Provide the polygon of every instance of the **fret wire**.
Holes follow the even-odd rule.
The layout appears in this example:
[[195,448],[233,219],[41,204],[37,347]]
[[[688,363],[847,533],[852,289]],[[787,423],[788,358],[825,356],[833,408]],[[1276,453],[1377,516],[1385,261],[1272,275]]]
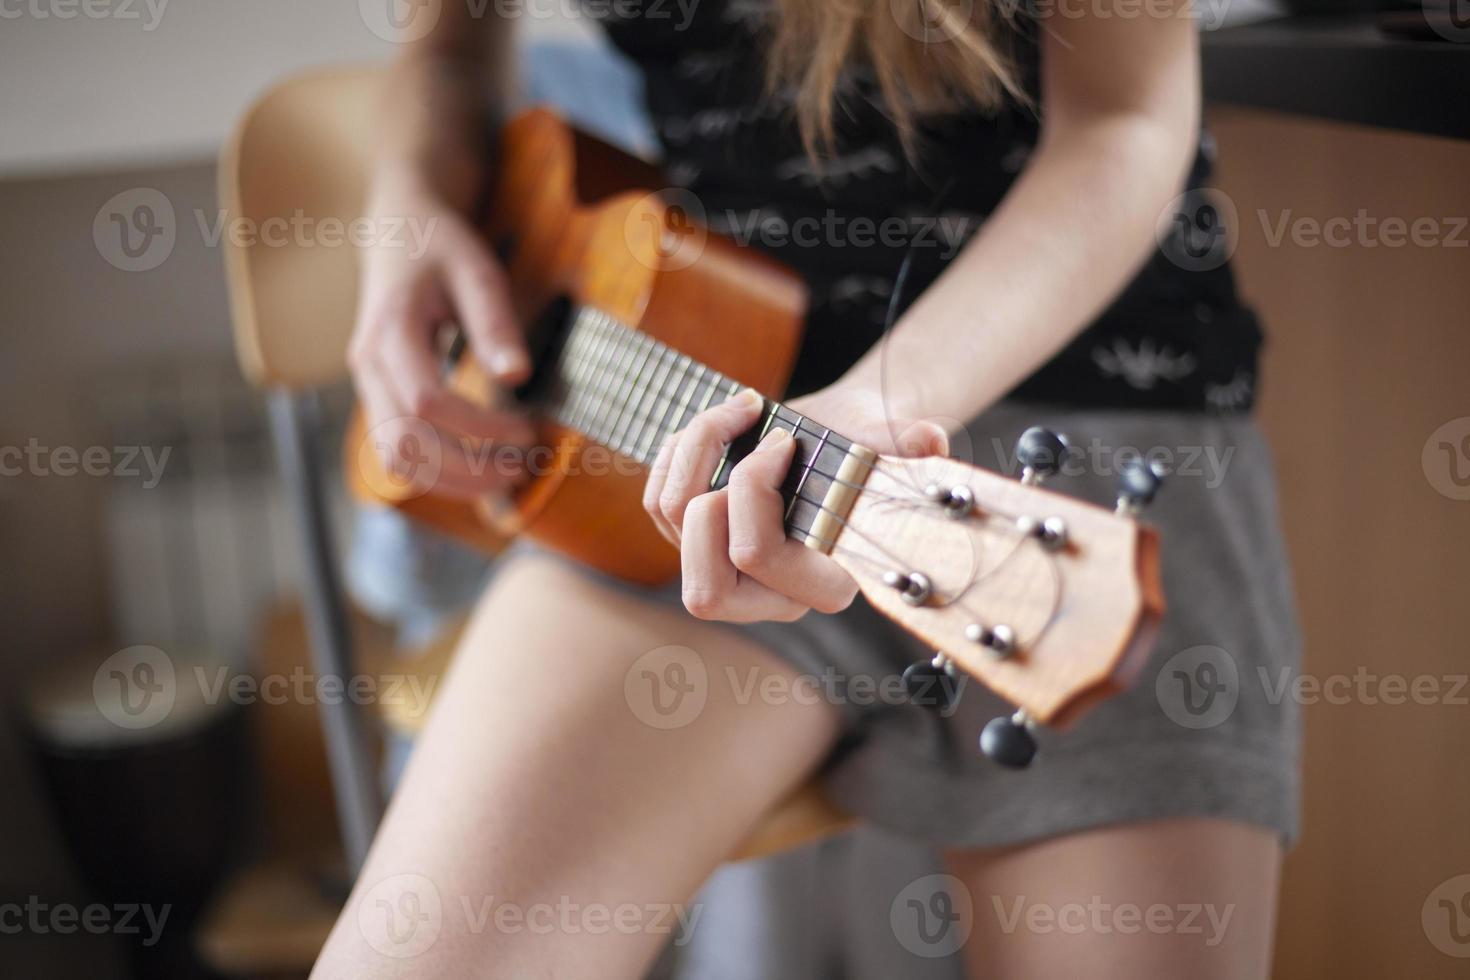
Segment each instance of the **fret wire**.
[[636,445],[636,436],[647,423],[647,414],[651,412],[657,401],[658,388],[664,368],[664,361],[669,349],[663,345],[653,342],[651,363],[652,371],[647,382],[642,385],[642,391],[633,402],[630,423],[618,441],[620,449],[627,455],[633,456],[632,448]]
[[611,384],[608,394],[609,409],[600,430],[604,443],[613,448],[614,442],[612,437],[627,407],[627,395],[632,376],[642,356],[647,356],[637,335],[619,332],[619,343],[624,346],[625,356],[619,359],[611,379]]
[[632,355],[632,348],[614,331],[614,346],[617,350],[616,356],[611,360],[611,372],[604,372],[604,376],[609,382],[610,386],[599,399],[599,407],[591,422],[588,434],[606,445],[607,441],[603,424],[605,418],[614,407],[614,400],[609,397],[624,372],[624,364]]
[[[591,307],[582,307],[582,313],[592,313],[589,334],[593,348],[589,353],[585,344],[579,347],[573,358],[581,364],[581,377],[587,377],[592,382],[589,401],[604,402],[614,387],[626,386],[627,341],[641,337],[650,348],[660,352],[679,353]],[[686,373],[691,364],[696,371],[686,390],[681,382],[668,392],[660,384],[653,388],[652,407],[656,409],[663,402],[660,420],[667,416],[670,404],[677,397],[677,412],[671,432],[683,428],[688,407],[701,384],[706,386],[695,414],[708,408],[716,391],[727,386],[729,395],[737,395],[743,386],[682,354],[677,354],[684,362],[680,371]],[[795,419],[793,431],[805,431],[818,434],[798,413],[791,412]],[[825,440],[840,449],[844,449],[835,433],[827,430],[821,434]],[[787,407],[776,401],[772,410],[775,420],[788,421],[780,412]],[[637,418],[645,426],[650,419],[649,414],[640,412]],[[591,421],[596,422],[607,414],[599,409]],[[649,398],[641,398],[638,408],[649,403]]]
[[673,363],[677,365],[678,377],[664,407],[660,413],[656,424],[648,429],[644,445],[640,446],[639,458],[646,458],[653,453],[654,442],[660,442],[667,435],[666,424],[670,410],[674,408],[677,397],[689,377],[689,366],[694,363],[687,355],[679,353]]
[[[708,409],[716,392],[723,389],[733,398],[744,386],[592,308],[583,307],[582,314],[590,314],[577,328],[579,342],[565,355],[571,377],[581,379],[568,415],[582,424],[575,425],[599,441],[608,442],[606,430],[602,424],[611,408],[610,397],[614,390],[629,387],[629,361],[640,339],[644,346],[638,361],[639,377],[651,353],[660,358],[673,353],[682,359],[679,380],[670,391],[661,384],[645,388],[636,405],[624,405],[615,416],[620,422],[631,407],[639,426],[630,432],[644,432],[643,443],[660,433],[671,408],[675,408],[672,432],[684,428],[685,416],[701,385],[706,386],[694,415]],[[806,463],[788,511],[788,516],[798,501],[821,505],[802,493],[812,472],[836,483],[869,490],[865,485],[837,479],[836,474],[823,471],[817,464],[820,453],[827,444],[845,452],[852,445],[843,446],[829,428],[819,433],[797,412],[792,422],[781,415],[784,405],[773,401],[763,424],[762,436],[775,421],[791,424],[793,433],[806,432],[819,435],[819,444]],[[639,445],[625,446],[626,454],[639,458],[649,456]],[[671,368],[656,360],[655,371],[667,378]],[[652,428],[647,428],[656,410],[658,421]],[[883,494],[893,500],[907,499]]]
[[[813,470],[831,432],[830,428],[824,428],[823,433],[817,444],[805,465],[794,492],[792,501],[788,506],[782,519],[789,521],[796,502],[800,499],[801,492]],[[799,416],[796,425],[798,431],[805,420],[803,416]]]
[[[611,371],[603,371],[593,382],[597,401],[602,407],[584,431],[598,441],[621,451],[627,449],[626,440],[619,439],[624,423],[632,420],[623,418],[633,406],[628,405],[629,373],[627,348],[615,359]],[[615,323],[619,341],[625,346],[631,343],[641,343],[645,347],[637,363],[641,365],[652,351],[670,351],[668,347]],[[616,414],[609,418],[608,410],[616,406]],[[655,391],[655,406],[660,395]],[[612,423],[612,432],[604,422]],[[633,417],[641,418],[642,412]]]
[[576,363],[573,367],[572,374],[578,389],[569,414],[570,423],[578,429],[587,430],[593,401],[598,388],[594,382],[597,377],[598,364],[612,339],[606,320],[597,311],[588,309],[579,331],[585,332],[587,339],[575,352]]
[[663,356],[663,344],[645,335],[641,343],[646,348],[628,384],[628,393],[622,407],[628,415],[613,433],[613,443],[622,455],[632,455],[628,450],[628,440],[638,425],[642,407],[653,392],[653,378],[643,379],[648,370],[658,371],[659,358]]
[[[779,414],[782,409],[790,410],[780,403],[774,403],[778,420],[797,426],[794,430],[818,436],[823,443],[843,452],[849,451],[853,444],[829,429],[818,430],[805,417],[793,412],[794,422],[781,418]],[[890,500],[911,502],[918,499],[913,497],[901,497],[891,494],[878,492],[867,484],[837,479],[837,473],[825,471],[818,466],[814,457],[809,462],[812,472],[837,484],[865,490]],[[697,371],[702,366],[698,362],[694,362]],[[686,394],[692,394],[692,387]],[[847,442],[846,447],[840,442]],[[719,385],[722,381],[714,383]]]
[[[672,348],[665,347],[666,357],[654,379],[655,392],[649,412],[643,419],[640,425],[637,438],[632,442],[636,457],[643,458],[647,453],[646,445],[651,445],[662,428],[663,422],[683,382],[683,375],[678,373],[683,356]],[[673,383],[672,390],[667,389],[671,379]],[[658,417],[653,416],[656,409]]]
[[[784,409],[789,412],[785,405],[774,403],[777,419],[795,426],[793,430],[819,436],[823,443],[844,452],[850,450],[852,443],[828,429],[818,430],[803,416],[791,411],[794,421],[783,418],[779,413]],[[836,474],[828,472],[815,465],[815,456],[810,462],[812,472],[835,483],[874,492],[874,489],[866,485],[838,479]],[[904,498],[888,494],[875,494],[893,500],[906,500],[914,498]],[[713,382],[717,387],[724,384],[723,380]],[[704,365],[694,362],[697,371]],[[693,389],[692,385],[686,395],[692,394]]]
[[575,426],[580,420],[580,414],[587,397],[585,379],[591,368],[592,356],[595,346],[601,339],[600,319],[585,308],[578,315],[574,338],[563,359],[563,375],[571,390],[570,399],[563,409],[566,421]]
[[585,429],[593,428],[596,416],[603,404],[603,387],[621,352],[617,330],[608,318],[599,315],[598,321],[602,339],[590,368],[588,377],[589,397],[584,407]]
[[[620,368],[629,355],[629,350],[619,345],[609,361],[607,370],[600,371],[590,380],[591,400],[597,408],[582,430],[597,441],[609,444],[611,434],[609,430],[609,412],[627,410],[619,407],[622,403],[624,390],[626,386],[626,371]],[[628,338],[617,338],[613,344],[618,345]]]
[[711,387],[705,394],[695,415],[697,415],[708,409],[710,401],[713,397],[714,393],[717,389],[719,374],[711,370]]
[[582,356],[584,361],[578,382],[580,390],[574,405],[572,416],[573,425],[584,432],[589,425],[596,388],[594,382],[602,364],[607,356],[607,350],[612,341],[613,335],[608,319],[593,310],[588,327],[589,339]]
[[[814,473],[838,485],[866,492],[885,499],[917,505],[923,503],[922,499],[914,495],[904,497],[878,491],[864,483],[841,479],[836,472],[829,472],[816,465],[817,457],[815,453],[808,462],[800,484],[803,490],[808,473]],[[852,443],[845,447],[836,442],[841,437],[829,429],[819,432],[802,416],[793,412],[799,431],[819,436],[821,445],[829,445],[843,452],[849,451]],[[717,389],[727,380],[698,362],[694,362],[697,374],[700,368],[711,375],[710,383]],[[798,500],[821,508],[821,501],[808,496],[799,496]],[[773,404],[779,418],[779,411],[787,407],[779,403]],[[693,384],[685,395],[693,395]],[[706,391],[706,397],[710,398],[714,389]],[[735,389],[739,391],[739,384],[734,384]]]
[[586,311],[579,311],[573,322],[570,339],[563,351],[558,368],[558,375],[564,390],[560,394],[560,402],[555,413],[556,418],[566,424],[572,424],[576,403],[581,394],[580,375],[585,363],[583,353],[591,341],[591,334],[586,328]]
[[[779,403],[772,402],[769,410],[764,413],[764,420],[757,438],[757,441],[764,439],[772,424],[777,418]],[[793,429],[793,437],[795,433]]]
[[625,352],[621,344],[621,335],[610,318],[605,330],[607,336],[588,380],[590,393],[586,411],[584,431],[596,437],[600,417],[605,413],[607,403],[606,398],[610,386],[613,382],[617,364]]
[[652,337],[640,332],[634,335],[635,350],[638,350],[637,358],[619,388],[622,395],[609,439],[615,450],[622,451],[623,440],[628,434],[628,427],[637,415],[639,398],[635,394],[642,385],[642,376],[648,364],[648,357],[659,349]]
[[669,429],[670,434],[682,430],[685,424],[684,419],[684,413],[689,408],[692,398],[700,383],[703,376],[709,369],[702,363],[696,361],[696,370],[689,387],[679,405],[678,410],[674,418],[674,425]]

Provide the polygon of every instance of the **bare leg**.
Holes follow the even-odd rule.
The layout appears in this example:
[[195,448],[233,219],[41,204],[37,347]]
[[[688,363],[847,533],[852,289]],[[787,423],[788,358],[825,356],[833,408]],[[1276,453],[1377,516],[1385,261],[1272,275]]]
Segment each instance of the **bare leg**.
[[974,930],[964,950],[970,980],[1049,980],[1056,977],[1186,977],[1196,980],[1254,980],[1269,977],[1281,853],[1276,834],[1261,827],[1211,819],[1175,819],[1102,828],[1004,851],[971,851],[950,856],[950,871],[964,883],[973,902]]
[[[477,612],[351,898],[312,973],[316,978],[436,977],[596,977],[612,980],[640,977],[679,923],[668,908],[685,901],[769,808],[803,779],[826,754],[838,731],[835,711],[800,699],[759,697],[760,686],[746,687],[752,670],[790,684],[796,676],[791,668],[742,637],[612,591],[547,558],[522,558],[503,571]],[[694,699],[666,716],[651,712],[639,691],[668,678]],[[652,661],[639,659],[668,644],[689,648]]]

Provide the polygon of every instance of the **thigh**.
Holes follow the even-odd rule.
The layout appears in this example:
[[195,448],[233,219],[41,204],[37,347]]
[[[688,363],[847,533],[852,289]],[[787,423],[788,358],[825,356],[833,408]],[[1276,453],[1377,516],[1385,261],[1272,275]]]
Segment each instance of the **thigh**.
[[973,904],[974,928],[964,952],[970,978],[1047,979],[1062,976],[1113,977],[1189,977],[1195,980],[1246,980],[1269,977],[1281,851],[1276,832],[1255,825],[1212,819],[1169,819],[1099,828],[1002,851],[972,851],[949,855],[950,872],[964,883]]
[[553,558],[527,555],[502,570],[475,614],[347,906],[313,976],[362,978],[384,976],[596,976],[614,979],[639,977],[678,925],[677,909],[774,803],[807,776],[833,744],[839,723],[831,707],[797,699],[752,696],[769,677],[783,685],[795,681],[795,671],[744,637],[609,587]]

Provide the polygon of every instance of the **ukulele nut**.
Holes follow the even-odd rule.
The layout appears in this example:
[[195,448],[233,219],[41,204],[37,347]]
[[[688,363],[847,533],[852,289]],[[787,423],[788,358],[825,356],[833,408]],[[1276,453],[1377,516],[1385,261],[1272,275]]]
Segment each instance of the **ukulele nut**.
[[984,647],[995,659],[1006,659],[1016,651],[1016,638],[1013,629],[1002,623],[990,628],[979,623],[970,623],[965,630],[966,639]]
[[884,573],[883,580],[884,584],[900,592],[903,600],[909,605],[916,606],[924,604],[933,592],[930,580],[920,572],[907,573],[894,571]]

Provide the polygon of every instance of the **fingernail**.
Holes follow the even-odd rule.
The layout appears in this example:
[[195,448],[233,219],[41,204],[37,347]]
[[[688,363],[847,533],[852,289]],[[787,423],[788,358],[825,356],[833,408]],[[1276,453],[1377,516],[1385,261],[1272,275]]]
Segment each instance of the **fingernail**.
[[491,355],[490,364],[492,372],[498,375],[509,375],[523,369],[525,361],[516,353],[505,351],[498,351]]
[[773,447],[791,438],[791,433],[787,430],[777,427],[773,427],[762,439],[760,443],[760,447]]
[[743,407],[757,408],[762,406],[764,402],[763,396],[759,392],[752,388],[746,388],[737,396],[737,401],[741,402]]

